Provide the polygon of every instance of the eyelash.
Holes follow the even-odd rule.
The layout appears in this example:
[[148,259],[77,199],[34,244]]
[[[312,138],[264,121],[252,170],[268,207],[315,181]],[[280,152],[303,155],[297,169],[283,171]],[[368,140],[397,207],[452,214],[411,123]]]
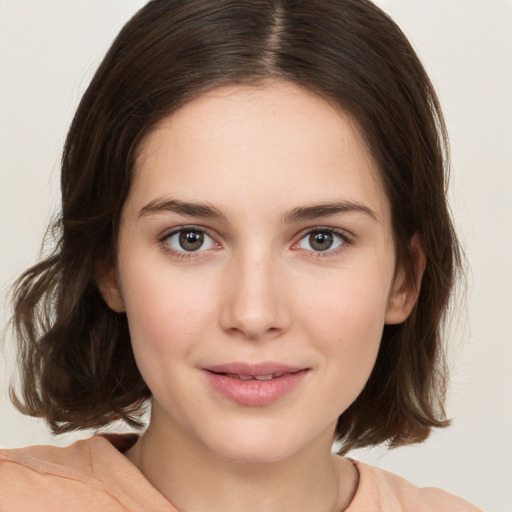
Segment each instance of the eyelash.
[[344,230],[326,226],[315,226],[317,227],[309,228],[300,234],[299,240],[293,244],[292,249],[301,250],[298,246],[305,238],[314,234],[326,234],[326,233],[334,235],[341,242],[339,246],[332,249],[328,249],[323,251],[319,251],[304,249],[308,252],[310,257],[319,258],[326,258],[339,255],[343,251],[347,249],[347,247],[353,244],[353,238]]
[[211,249],[192,251],[181,251],[171,248],[168,242],[167,242],[171,237],[180,233],[194,232],[208,236],[212,241],[214,246],[220,247],[220,245],[206,228],[191,225],[189,226],[181,226],[165,233],[159,238],[159,243],[164,253],[180,261],[197,259],[203,255],[201,254]]
[[[216,250],[221,246],[209,232],[209,230],[198,226],[191,225],[189,226],[181,226],[165,233],[160,237],[158,241],[164,253],[170,255],[175,259],[181,261],[187,260],[188,261],[202,257],[205,252],[212,250]],[[324,258],[336,255],[354,243],[351,236],[346,231],[326,226],[315,226],[304,231],[299,235],[300,239],[292,245],[292,249],[297,250],[301,250],[298,246],[305,238],[314,234],[331,234],[338,238],[340,245],[331,250],[317,251],[310,249],[302,249],[309,253],[309,257],[320,258]],[[214,248],[192,251],[180,250],[176,250],[170,247],[168,240],[175,235],[188,232],[194,232],[208,236],[212,241]]]

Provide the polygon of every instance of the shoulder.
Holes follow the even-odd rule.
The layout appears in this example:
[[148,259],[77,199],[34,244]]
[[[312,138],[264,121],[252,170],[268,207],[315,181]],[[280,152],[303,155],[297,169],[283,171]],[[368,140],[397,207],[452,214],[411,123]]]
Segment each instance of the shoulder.
[[91,448],[92,440],[76,442],[65,448],[61,448],[53,446],[32,446],[24,448],[0,450],[0,466],[2,470],[0,483],[4,484],[7,479],[13,477],[32,477],[37,478],[37,476],[73,479],[91,479]]
[[358,489],[352,503],[346,512],[429,512],[482,512],[482,511],[461,498],[440,489],[431,487],[421,488],[401,477],[389,472],[357,461],[353,461],[359,472],[360,480]]
[[60,448],[52,446],[34,446],[20,449],[0,450],[0,493],[2,497],[0,504],[0,511],[31,510],[49,511],[62,509],[62,503],[69,503],[70,510],[73,510],[73,502],[102,506],[107,510],[115,510],[108,501],[105,485],[95,472],[94,452],[98,443],[102,444],[102,440],[93,439],[77,442],[66,448]]
[[38,446],[8,450],[0,450],[0,512],[23,511],[35,511],[42,512],[62,510],[64,503],[67,511],[79,510],[84,511],[101,510],[107,512],[137,510],[143,509],[161,498],[137,470],[110,441],[99,435],[86,440],[77,442],[68,447]]

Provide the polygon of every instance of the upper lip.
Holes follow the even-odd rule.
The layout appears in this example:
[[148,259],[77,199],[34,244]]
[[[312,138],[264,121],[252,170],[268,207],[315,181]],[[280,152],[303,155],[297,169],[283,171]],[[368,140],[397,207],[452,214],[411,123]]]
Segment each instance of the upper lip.
[[294,373],[308,368],[297,366],[293,366],[275,362],[246,363],[244,362],[231,362],[222,364],[204,367],[205,370],[215,373],[232,374],[252,376],[256,376],[285,373]]

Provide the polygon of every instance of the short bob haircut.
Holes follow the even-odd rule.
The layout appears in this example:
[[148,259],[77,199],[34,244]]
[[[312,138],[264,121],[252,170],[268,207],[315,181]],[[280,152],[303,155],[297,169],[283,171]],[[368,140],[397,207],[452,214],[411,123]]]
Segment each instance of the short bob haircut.
[[120,419],[140,428],[142,408],[151,395],[138,370],[132,352],[126,316],[108,309],[95,282],[99,266],[115,263],[117,227],[132,179],[139,146],[161,120],[207,90],[234,84],[257,85],[269,80],[285,80],[310,90],[348,113],[356,122],[376,162],[392,211],[392,223],[397,260],[413,275],[415,271],[409,249],[412,236],[418,237],[426,255],[426,266],[417,303],[408,319],[399,325],[385,325],[379,353],[370,379],[356,401],[340,416],[335,433],[344,453],[352,448],[386,443],[392,447],[425,440],[433,427],[448,425],[444,409],[447,371],[440,339],[445,315],[460,262],[460,253],[446,201],[447,171],[447,135],[438,100],[426,72],[404,34],[388,16],[368,0],[153,0],[146,4],[121,30],[82,98],[68,134],[62,158],[62,214],[51,230],[57,237],[55,249],[49,256],[25,272],[15,284],[13,325],[18,341],[22,388],[10,393],[21,412],[46,419],[54,433],[101,427]]

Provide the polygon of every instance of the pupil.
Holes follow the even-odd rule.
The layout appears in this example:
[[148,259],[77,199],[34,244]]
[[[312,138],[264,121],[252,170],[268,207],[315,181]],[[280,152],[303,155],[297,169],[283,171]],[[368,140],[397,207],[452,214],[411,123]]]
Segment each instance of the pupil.
[[333,237],[331,233],[314,233],[310,235],[310,244],[312,248],[318,251],[324,251],[330,248],[333,242]]
[[193,231],[187,231],[180,233],[179,240],[180,246],[185,250],[190,251],[194,251],[200,248],[204,241],[204,236],[201,232]]

